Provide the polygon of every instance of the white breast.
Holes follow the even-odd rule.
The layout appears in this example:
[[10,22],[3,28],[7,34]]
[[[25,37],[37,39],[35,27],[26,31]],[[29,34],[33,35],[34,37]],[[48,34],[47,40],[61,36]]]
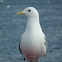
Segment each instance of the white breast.
[[42,57],[46,52],[46,47],[44,45],[44,34],[40,33],[37,32],[37,34],[35,33],[24,33],[22,37],[21,44],[21,49],[24,55],[27,60],[32,59],[30,60],[35,59],[37,58],[35,57]]

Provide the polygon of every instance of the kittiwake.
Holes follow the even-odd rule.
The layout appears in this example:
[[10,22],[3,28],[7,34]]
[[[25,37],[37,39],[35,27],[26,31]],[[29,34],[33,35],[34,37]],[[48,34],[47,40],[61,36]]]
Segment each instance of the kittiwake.
[[24,15],[27,17],[27,23],[25,31],[21,37],[21,40],[19,44],[19,49],[22,55],[23,54],[25,58],[25,59],[29,61],[30,62],[38,62],[38,60],[39,58],[44,56],[46,54],[47,46],[46,37],[41,28],[39,21],[39,14],[37,10],[33,7],[28,7],[26,8],[22,11],[17,13],[17,15],[23,14]]

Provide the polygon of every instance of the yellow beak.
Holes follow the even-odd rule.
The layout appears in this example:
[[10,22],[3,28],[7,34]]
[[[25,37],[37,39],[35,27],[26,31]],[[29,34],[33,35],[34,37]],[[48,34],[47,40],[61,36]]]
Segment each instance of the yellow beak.
[[20,14],[24,15],[25,13],[21,11],[22,12],[19,12],[15,15],[22,15]]

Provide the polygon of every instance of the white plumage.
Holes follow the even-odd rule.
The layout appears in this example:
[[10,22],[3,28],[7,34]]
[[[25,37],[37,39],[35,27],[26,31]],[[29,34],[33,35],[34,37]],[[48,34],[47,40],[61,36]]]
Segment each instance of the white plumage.
[[21,14],[23,14],[27,16],[27,23],[25,31],[21,37],[21,39],[19,47],[21,51],[26,59],[27,60],[31,62],[37,61],[38,62],[37,59],[38,59],[43,56],[45,55],[47,47],[46,44],[45,34],[43,33],[39,22],[39,14],[35,8],[31,7],[28,7],[26,8],[21,12],[16,13],[20,15]]

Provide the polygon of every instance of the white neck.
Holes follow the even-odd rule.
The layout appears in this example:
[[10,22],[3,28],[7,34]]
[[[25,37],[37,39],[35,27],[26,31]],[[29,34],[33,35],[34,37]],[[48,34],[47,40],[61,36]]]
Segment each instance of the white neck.
[[41,29],[39,22],[39,18],[35,18],[31,17],[33,18],[27,18],[27,22],[26,29],[25,31],[29,31],[38,30],[39,27]]

